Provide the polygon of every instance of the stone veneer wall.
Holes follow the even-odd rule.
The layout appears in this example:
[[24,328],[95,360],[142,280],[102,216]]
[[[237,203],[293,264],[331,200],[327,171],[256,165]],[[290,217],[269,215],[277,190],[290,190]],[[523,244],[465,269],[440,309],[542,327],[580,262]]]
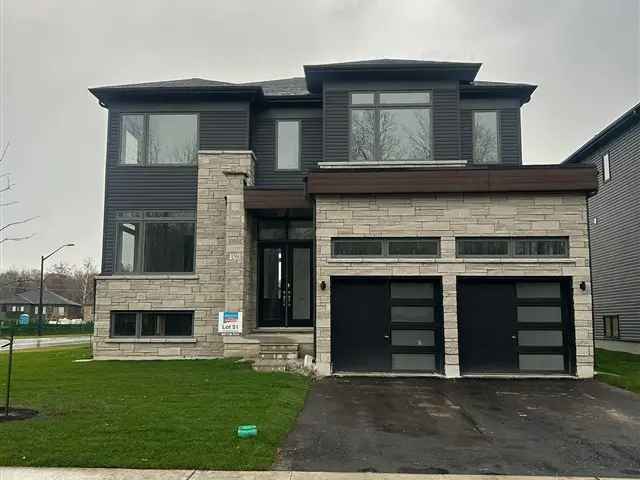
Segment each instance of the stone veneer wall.
[[[316,358],[318,373],[327,375],[331,372],[331,347],[330,276],[436,276],[442,278],[445,345],[445,376],[459,377],[456,276],[573,276],[573,299],[575,314],[577,376],[593,377],[593,360],[591,294],[585,195],[579,194],[443,194],[439,195],[316,196]],[[455,258],[455,236],[570,236],[570,259],[484,259]],[[441,237],[441,257],[434,259],[376,259],[331,259],[331,237],[357,237],[412,236]],[[317,287],[323,279],[330,286],[325,291]],[[579,285],[583,280],[587,285],[586,291],[579,290]]]
[[[159,275],[118,275],[98,277],[96,288],[95,334],[93,338],[94,356],[99,359],[128,357],[163,358],[222,357],[224,353],[223,339],[217,333],[217,314],[223,310],[240,310],[244,312],[245,325],[255,325],[255,294],[252,285],[255,281],[255,263],[248,260],[248,253],[254,248],[253,229],[244,208],[244,186],[254,183],[254,159],[251,151],[199,151],[198,163],[195,272],[191,274]],[[138,339],[109,337],[110,314],[117,310],[194,310],[194,338],[152,338]]]

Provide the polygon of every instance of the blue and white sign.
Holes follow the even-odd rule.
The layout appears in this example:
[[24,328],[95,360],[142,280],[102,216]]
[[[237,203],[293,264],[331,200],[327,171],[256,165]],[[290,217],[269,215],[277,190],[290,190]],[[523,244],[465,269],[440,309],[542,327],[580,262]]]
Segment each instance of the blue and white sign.
[[27,313],[23,313],[19,316],[18,323],[19,321],[19,325],[28,325],[29,323],[30,318],[28,314]]
[[226,311],[222,312],[219,312],[218,319],[218,333],[223,336],[238,335],[242,335],[242,312]]

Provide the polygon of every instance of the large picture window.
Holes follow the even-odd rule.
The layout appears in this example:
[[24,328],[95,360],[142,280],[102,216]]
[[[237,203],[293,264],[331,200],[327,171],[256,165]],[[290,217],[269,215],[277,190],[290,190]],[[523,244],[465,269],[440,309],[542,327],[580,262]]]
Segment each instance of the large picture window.
[[405,92],[355,92],[350,94],[350,161],[426,161],[433,160],[432,146],[431,95],[429,91],[409,91]]
[[117,213],[117,252],[116,271],[120,273],[137,272],[161,273],[182,272],[192,272],[194,268],[195,228],[195,213],[191,211],[123,211]]
[[193,312],[189,311],[120,311],[118,312],[112,312],[111,321],[111,337],[191,337],[193,334]]
[[498,127],[498,112],[494,111],[473,111],[473,159],[474,163],[486,164],[499,163],[500,161]]
[[122,114],[121,119],[121,137],[120,164],[125,165],[191,165],[195,163],[198,149],[197,133],[198,123],[198,118],[196,114]]

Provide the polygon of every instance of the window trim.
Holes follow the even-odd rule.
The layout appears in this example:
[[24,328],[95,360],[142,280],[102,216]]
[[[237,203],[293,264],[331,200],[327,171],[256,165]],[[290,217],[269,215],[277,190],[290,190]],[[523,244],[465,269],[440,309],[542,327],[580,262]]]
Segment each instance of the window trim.
[[608,150],[601,155],[603,182],[604,183],[608,183],[611,179],[611,172],[610,153]]
[[[112,310],[110,313],[109,334],[109,338],[120,339],[176,339],[195,338],[195,310]],[[154,313],[152,314],[164,313],[191,314],[191,335],[175,335],[153,336],[141,336],[142,322],[142,313]],[[136,315],[135,336],[125,335],[114,335],[114,325],[115,315],[119,313],[131,313]]]
[[[549,258],[570,258],[570,244],[568,236],[546,236],[498,237],[473,237],[465,236],[455,238],[455,256],[461,258]],[[563,240],[566,244],[566,255],[515,255],[515,248],[516,242],[524,240],[526,241],[545,240]],[[477,242],[485,241],[508,240],[508,250],[507,254],[462,254],[460,251],[460,242],[464,240],[478,241]]]
[[[198,159],[198,153],[200,149],[200,113],[189,111],[166,111],[124,111],[118,112],[119,117],[119,149],[116,163],[116,167],[123,168],[160,168],[164,167],[177,168],[192,168],[197,167]],[[151,163],[148,158],[149,130],[149,119],[151,115],[187,115],[196,117],[196,156],[193,162],[188,164],[172,163]],[[132,164],[123,163],[124,131],[123,127],[124,119],[126,115],[139,115],[143,116],[143,122],[142,163]]]
[[[352,258],[354,259],[361,258],[439,258],[441,254],[441,241],[440,237],[331,237],[331,258],[347,259]],[[393,241],[431,241],[435,242],[436,248],[436,255],[389,255],[389,242]],[[377,255],[348,255],[336,254],[335,248],[336,242],[353,241],[375,243],[381,243],[381,254]]]
[[[619,313],[614,315],[602,315],[603,323],[603,338],[605,339],[620,340],[621,337],[620,332],[620,317]],[[611,330],[611,335],[607,335],[607,319],[616,319],[617,323],[617,335],[613,335],[613,323]]]
[[[502,143],[501,120],[501,110],[490,108],[479,108],[477,109],[471,109],[471,115],[472,119],[471,126],[471,143],[472,163],[475,165],[499,165],[503,163],[502,152]],[[477,161],[475,154],[474,135],[475,127],[475,117],[476,113],[496,113],[496,123],[497,145],[497,162],[494,163],[482,162]]]
[[[113,275],[160,275],[193,274],[196,270],[196,248],[197,228],[196,211],[187,209],[185,210],[174,209],[172,210],[120,210],[115,212],[115,220],[114,224],[115,234],[115,245],[116,251],[114,255]],[[144,271],[144,259],[145,223],[170,223],[193,224],[194,228],[193,267],[192,271],[180,272],[152,272]],[[119,268],[121,257],[121,246],[120,225],[127,223],[139,225],[139,238],[135,247],[134,270],[130,272],[122,271]],[[165,212],[184,212],[185,216],[174,218],[147,218],[147,214],[152,213],[163,213]],[[139,217],[126,218],[118,217],[119,214],[128,214],[140,214]]]
[[[434,150],[433,95],[433,89],[415,88],[416,89],[388,90],[352,90],[348,91],[348,107],[349,111],[348,116],[348,162],[373,162],[391,164],[397,163],[423,161],[422,159],[409,159],[383,160],[378,157],[380,132],[380,110],[409,109],[423,109],[429,111],[430,121],[430,139],[431,161],[435,161]],[[353,151],[352,146],[353,142],[352,127],[353,110],[374,110],[375,114],[374,137],[372,147],[372,160],[357,160],[353,158],[352,153]],[[410,92],[424,92],[428,94],[428,103],[380,103],[380,93],[408,93]],[[374,99],[372,104],[352,104],[352,94],[368,94],[373,94]]]
[[[274,170],[280,172],[300,172],[302,169],[302,119],[290,119],[282,118],[274,120]],[[281,123],[297,123],[298,127],[298,143],[297,168],[280,168],[278,161],[278,150],[279,124]]]

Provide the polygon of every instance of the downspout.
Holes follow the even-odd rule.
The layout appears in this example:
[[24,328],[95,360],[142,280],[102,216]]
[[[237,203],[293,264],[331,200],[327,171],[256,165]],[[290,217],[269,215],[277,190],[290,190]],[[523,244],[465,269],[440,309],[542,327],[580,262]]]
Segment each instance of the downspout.
[[595,322],[594,293],[594,286],[592,266],[591,232],[591,220],[589,206],[589,193],[585,197],[587,218],[588,248],[589,267],[591,291],[592,333],[593,362],[594,364],[594,376],[595,374],[596,359]]

